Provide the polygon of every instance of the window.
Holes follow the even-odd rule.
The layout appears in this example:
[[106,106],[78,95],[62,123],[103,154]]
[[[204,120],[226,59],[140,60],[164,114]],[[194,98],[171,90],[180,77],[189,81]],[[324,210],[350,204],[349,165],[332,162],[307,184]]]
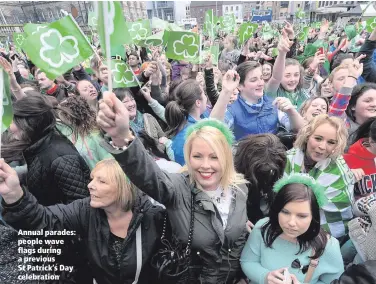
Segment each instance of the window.
[[231,6],[231,11],[233,11],[233,6]]
[[226,5],[225,11],[228,12],[228,7]]
[[283,12],[281,12],[280,14],[281,18],[283,16]]
[[236,11],[240,10],[239,9],[238,5],[237,7],[236,5]]
[[297,7],[300,8],[300,4],[297,4]]

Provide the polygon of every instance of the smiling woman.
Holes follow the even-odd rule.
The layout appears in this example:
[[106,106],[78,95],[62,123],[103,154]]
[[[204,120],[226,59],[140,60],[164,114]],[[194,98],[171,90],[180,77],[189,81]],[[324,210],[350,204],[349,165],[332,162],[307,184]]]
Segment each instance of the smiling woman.
[[[325,230],[329,232],[333,237],[340,238],[344,236],[348,233],[347,222],[352,219],[353,215],[351,206],[353,199],[354,176],[347,165],[342,156],[347,142],[347,131],[343,122],[340,118],[330,117],[327,115],[322,114],[315,117],[304,127],[299,132],[293,149],[287,151],[287,162],[285,170],[285,174],[298,173],[306,173],[313,177],[326,188],[326,193],[329,200],[329,204],[321,208],[322,212],[321,224]],[[336,194],[332,195],[334,189]]]

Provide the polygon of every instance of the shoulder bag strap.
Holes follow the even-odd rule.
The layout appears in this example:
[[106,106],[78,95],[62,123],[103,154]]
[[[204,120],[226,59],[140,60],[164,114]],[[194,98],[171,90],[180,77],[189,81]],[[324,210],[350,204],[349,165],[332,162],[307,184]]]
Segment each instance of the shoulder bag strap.
[[142,266],[142,236],[141,229],[142,225],[141,223],[136,232],[136,251],[137,265],[135,279],[133,283],[131,284],[137,284],[140,274]]

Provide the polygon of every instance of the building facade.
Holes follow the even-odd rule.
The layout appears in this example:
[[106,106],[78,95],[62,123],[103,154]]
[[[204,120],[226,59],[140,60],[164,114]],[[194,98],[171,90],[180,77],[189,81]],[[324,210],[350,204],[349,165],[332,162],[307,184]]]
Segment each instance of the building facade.
[[224,1],[222,4],[222,13],[223,15],[228,14],[234,14],[236,19],[241,20],[243,20],[243,2],[231,1]]
[[147,16],[150,20],[152,17],[156,17],[166,21],[174,22],[175,20],[175,6],[174,1],[149,1],[146,3],[147,11]]
[[203,25],[205,17],[205,14],[207,10],[213,9],[214,15],[218,16],[218,17],[223,15],[222,11],[223,1],[191,1],[190,6],[190,12],[191,18],[196,18],[199,26]]

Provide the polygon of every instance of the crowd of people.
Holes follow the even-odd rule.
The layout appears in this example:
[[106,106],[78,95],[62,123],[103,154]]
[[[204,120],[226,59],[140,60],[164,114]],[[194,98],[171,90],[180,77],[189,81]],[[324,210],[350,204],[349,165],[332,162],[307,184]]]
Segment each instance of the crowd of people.
[[[129,65],[141,86],[108,90],[109,70],[100,45],[91,61],[92,75],[80,64],[52,81],[21,52],[1,50],[0,66],[9,76],[14,118],[10,126],[1,136],[0,189],[2,212],[0,222],[0,283],[96,283],[100,284],[151,283],[258,283],[262,284],[337,283],[375,283],[376,250],[374,244],[376,213],[376,59],[376,29],[369,33],[363,29],[355,43],[358,47],[356,53],[343,28],[324,20],[319,28],[311,28],[304,44],[297,38],[294,24],[287,22],[275,27],[281,33],[279,38],[263,39],[261,28],[242,45],[238,44],[238,34],[218,32],[215,39],[205,37],[202,46],[219,45],[218,66],[211,53],[202,65],[169,59],[161,47],[126,46],[122,60]],[[62,251],[55,263],[74,266],[73,272],[59,272],[59,280],[31,282],[19,279],[18,259],[24,257],[17,248],[18,240],[30,237],[18,235],[17,230],[73,231],[76,235],[63,237]],[[304,48],[309,45],[315,49],[309,55]]]

